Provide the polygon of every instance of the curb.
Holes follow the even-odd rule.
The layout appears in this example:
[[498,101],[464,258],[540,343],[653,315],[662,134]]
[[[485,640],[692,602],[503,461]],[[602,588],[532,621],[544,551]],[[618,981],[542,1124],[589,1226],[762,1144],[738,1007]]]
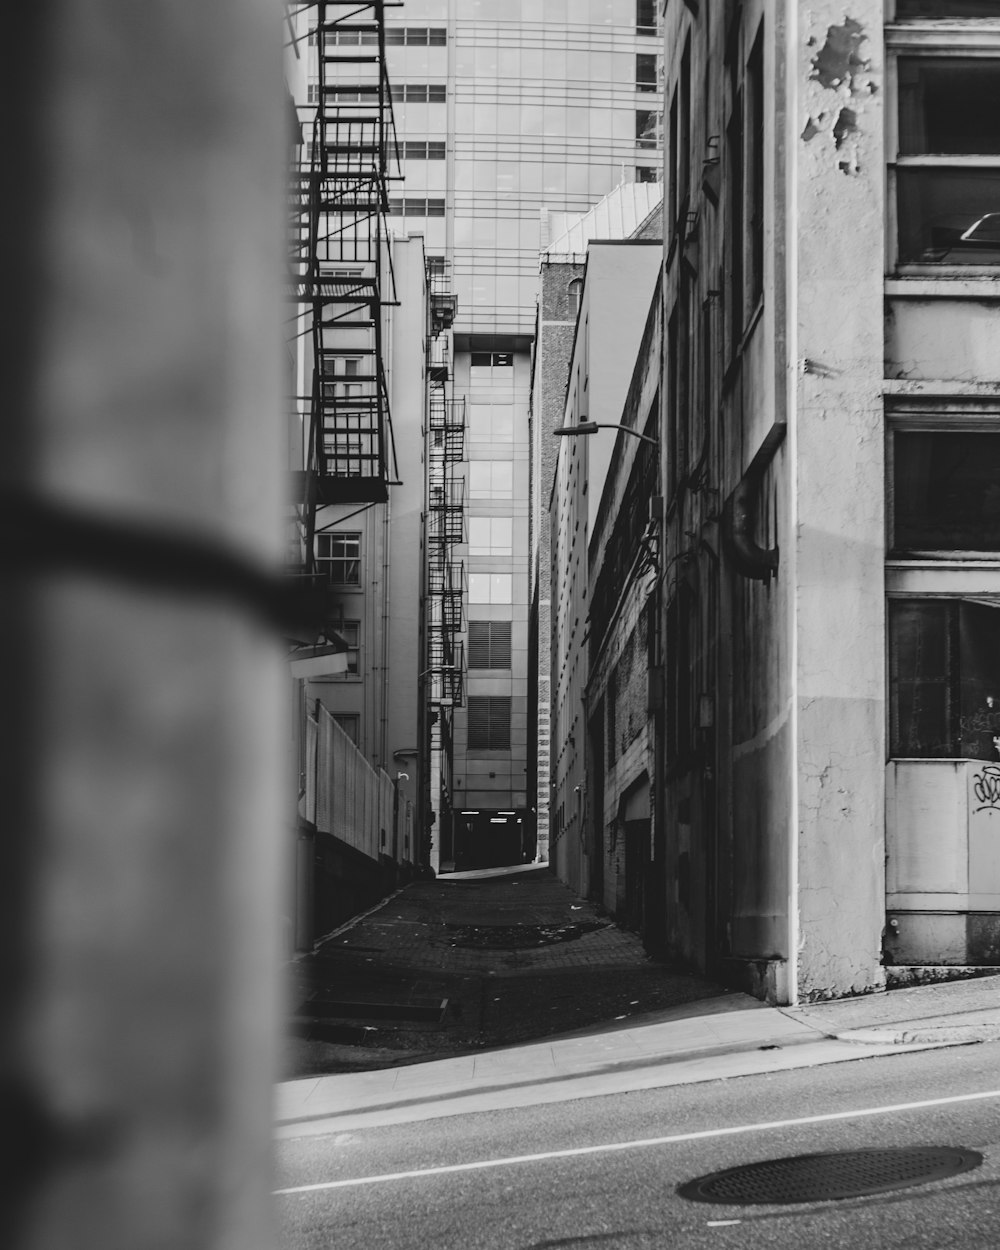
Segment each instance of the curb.
[[830,1034],[838,1041],[880,1045],[928,1045],[951,1046],[975,1044],[985,1042],[1000,1041],[1000,1023],[975,1025],[904,1029],[872,1028],[859,1028]]

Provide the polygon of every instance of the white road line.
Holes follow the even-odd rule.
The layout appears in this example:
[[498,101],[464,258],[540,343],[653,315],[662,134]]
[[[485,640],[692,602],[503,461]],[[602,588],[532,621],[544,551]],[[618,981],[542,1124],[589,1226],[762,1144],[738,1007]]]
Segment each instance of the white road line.
[[899,1104],[701,1131],[524,1155],[312,1184],[275,1190],[276,1195],[295,1195],[321,1191],[460,1173],[551,1160],[654,1147],[671,1144],[828,1122],[883,1115],[960,1103],[1000,1098],[1000,1089]]

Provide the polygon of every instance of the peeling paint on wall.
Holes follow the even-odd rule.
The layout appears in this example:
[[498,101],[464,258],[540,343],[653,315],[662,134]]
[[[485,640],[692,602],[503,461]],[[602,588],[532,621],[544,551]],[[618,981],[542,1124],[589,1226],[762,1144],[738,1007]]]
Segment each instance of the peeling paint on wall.
[[[834,92],[844,102],[839,109],[823,109],[808,116],[800,137],[806,143],[821,135],[828,135],[832,141],[833,152],[839,155],[836,163],[839,170],[848,175],[857,174],[861,168],[856,140],[862,133],[860,122],[863,99],[869,99],[877,93],[878,85],[869,78],[870,61],[862,55],[862,44],[868,40],[862,25],[854,19],[846,16],[842,25],[828,27],[824,44],[811,59],[810,81],[818,83],[823,90]],[[815,48],[818,40],[811,36],[805,46]]]
[[860,57],[860,45],[866,39],[861,24],[848,17],[841,27],[828,27],[826,43],[813,59],[813,71],[811,78],[819,82],[824,87],[837,90],[843,82],[853,92],[855,79],[859,72],[868,68],[868,62]]

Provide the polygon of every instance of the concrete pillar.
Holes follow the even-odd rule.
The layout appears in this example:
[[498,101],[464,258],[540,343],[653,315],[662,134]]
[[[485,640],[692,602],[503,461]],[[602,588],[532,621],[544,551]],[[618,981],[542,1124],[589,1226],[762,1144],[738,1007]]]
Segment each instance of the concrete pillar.
[[281,554],[281,271],[284,153],[280,10],[267,0],[146,0],[39,0],[12,10],[5,33],[4,118],[13,145],[1,237],[12,317],[0,428],[0,650],[8,741],[0,754],[6,830],[0,846],[4,1134],[9,1245],[22,1248],[270,1250],[270,1084],[274,1074],[285,760],[283,658],[260,608],[261,584]]

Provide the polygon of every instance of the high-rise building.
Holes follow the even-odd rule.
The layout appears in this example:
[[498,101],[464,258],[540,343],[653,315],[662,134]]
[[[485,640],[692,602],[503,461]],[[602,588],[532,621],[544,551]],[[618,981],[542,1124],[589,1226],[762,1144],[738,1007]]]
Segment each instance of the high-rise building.
[[[659,180],[661,104],[658,0],[410,0],[404,9],[386,13],[386,50],[404,180],[390,188],[390,221],[397,232],[423,235],[432,278],[454,293],[457,311],[434,347],[433,367],[444,381],[443,402],[467,423],[460,459],[428,485],[429,534],[444,526],[453,540],[434,565],[430,585],[451,589],[451,598],[430,594],[425,629],[425,775],[433,757],[433,780],[422,799],[423,819],[432,827],[434,867],[511,862],[535,856],[535,795],[531,790],[529,733],[534,733],[535,709],[529,706],[529,495],[534,465],[528,419],[532,343],[545,209],[582,215],[618,184]],[[465,665],[464,689],[452,689],[448,675]],[[454,632],[437,624],[450,618]]]

